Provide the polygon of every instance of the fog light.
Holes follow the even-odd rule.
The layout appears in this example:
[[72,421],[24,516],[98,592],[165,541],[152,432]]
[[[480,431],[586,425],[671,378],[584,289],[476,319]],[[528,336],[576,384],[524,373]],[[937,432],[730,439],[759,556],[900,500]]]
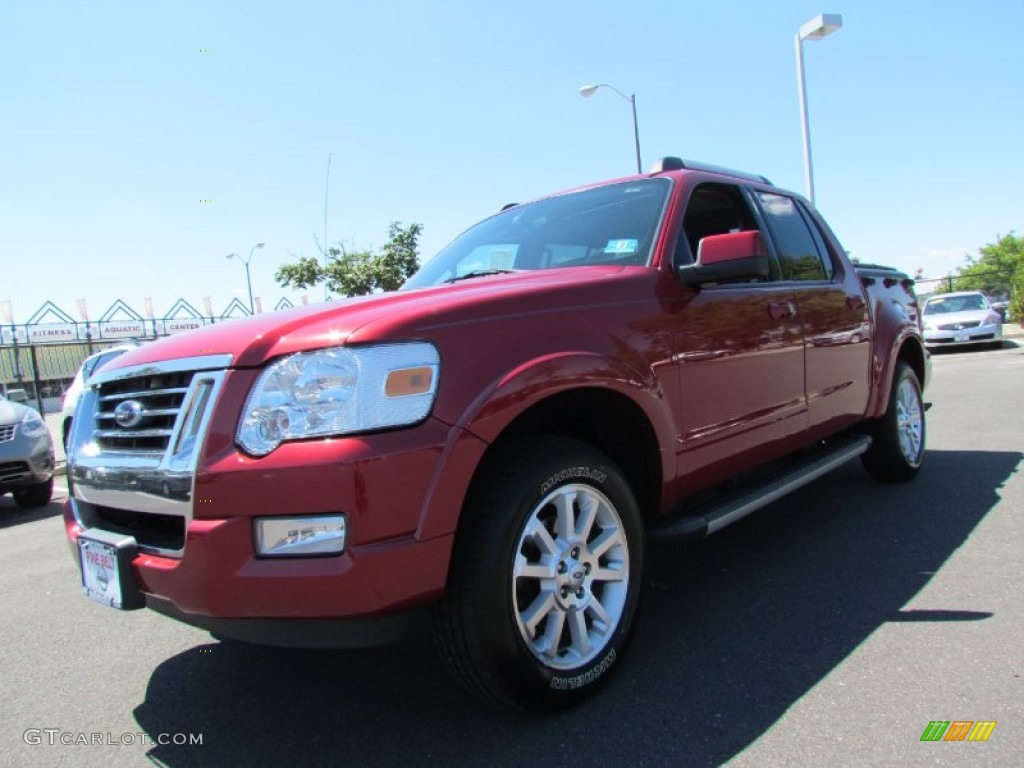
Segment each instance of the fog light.
[[339,554],[344,551],[346,540],[346,521],[343,515],[326,516],[256,518],[254,532],[257,555],[267,557],[298,557],[314,555]]

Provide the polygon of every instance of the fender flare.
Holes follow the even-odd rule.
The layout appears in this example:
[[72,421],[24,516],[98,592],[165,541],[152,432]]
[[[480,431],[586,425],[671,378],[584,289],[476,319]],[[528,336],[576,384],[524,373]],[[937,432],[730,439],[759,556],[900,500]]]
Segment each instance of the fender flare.
[[925,377],[920,383],[923,391],[927,384],[928,372],[928,357],[921,336],[910,324],[904,326],[886,351],[885,357],[876,356],[874,363],[876,374],[876,384],[873,388],[866,415],[867,419],[877,419],[884,415],[888,407],[892,388],[891,386],[898,361],[903,357],[903,350],[909,344],[915,344],[918,348],[925,366]]
[[486,451],[518,417],[539,403],[555,395],[581,389],[603,389],[627,398],[645,415],[660,447],[661,475],[667,479],[675,476],[675,429],[670,403],[652,372],[644,374],[621,362],[588,352],[566,352],[547,355],[525,362],[506,372],[469,404],[454,424],[423,507],[416,537],[422,539],[451,534],[455,530],[470,481],[478,469]]

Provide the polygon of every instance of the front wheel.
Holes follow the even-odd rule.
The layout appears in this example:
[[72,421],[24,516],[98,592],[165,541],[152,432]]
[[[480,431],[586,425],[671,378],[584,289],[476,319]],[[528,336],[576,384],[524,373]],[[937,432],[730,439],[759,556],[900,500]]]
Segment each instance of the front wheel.
[[912,479],[919,471],[925,452],[925,413],[919,381],[912,368],[904,362],[898,362],[887,409],[883,417],[872,424],[868,433],[874,438],[871,447],[862,457],[863,464],[876,479],[887,482],[896,482]]
[[575,704],[606,681],[611,671],[619,666],[629,640],[639,597],[644,551],[643,529],[639,511],[629,486],[611,460],[585,444],[559,437],[520,442],[492,458],[472,486],[456,540],[446,594],[435,614],[437,643],[447,665],[471,691],[509,707],[544,710],[560,709]]
[[18,507],[27,509],[44,507],[51,501],[53,488],[53,479],[52,478],[42,483],[14,490],[12,495]]

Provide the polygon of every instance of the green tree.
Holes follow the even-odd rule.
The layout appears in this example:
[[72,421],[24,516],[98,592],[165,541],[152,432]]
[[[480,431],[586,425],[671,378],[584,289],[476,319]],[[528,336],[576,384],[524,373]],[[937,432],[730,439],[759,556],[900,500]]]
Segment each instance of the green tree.
[[408,227],[403,229],[400,222],[392,222],[389,227],[387,241],[375,259],[373,272],[379,288],[385,291],[397,290],[419,267],[418,247],[418,239],[422,231],[422,225],[414,222]]
[[976,258],[967,255],[968,264],[957,271],[957,287],[962,290],[984,290],[992,292],[1004,290],[1014,273],[1024,265],[1024,237],[1018,237],[1012,232],[1007,235],[998,237],[997,241],[986,245],[980,249],[980,256]]
[[404,228],[400,222],[391,222],[388,231],[388,240],[378,252],[369,251],[347,252],[341,247],[329,247],[326,267],[316,257],[300,257],[297,262],[282,265],[275,273],[275,278],[281,286],[302,289],[325,283],[331,292],[344,296],[364,295],[378,291],[395,291],[413,274],[419,266],[418,239],[422,231],[422,224],[415,222]]
[[1020,322],[1024,321],[1024,236],[1018,236],[1012,231],[1006,235],[999,237],[995,243],[988,244],[981,249],[981,257],[979,264],[986,263],[1004,275],[1003,285],[1008,287],[1010,296],[1010,316]]
[[967,265],[959,268],[950,281],[941,286],[939,292],[947,292],[951,290],[981,290],[993,294],[1003,294],[1009,292],[1011,301],[1010,314],[1018,320],[1024,316],[1024,236],[1018,236],[1012,230],[1008,235],[997,236],[997,240],[982,247],[977,258],[967,255]]
[[275,272],[275,278],[280,285],[287,287],[289,286],[302,289],[313,286],[321,282],[323,278],[323,267],[315,257],[308,257],[302,256],[297,262],[283,265]]

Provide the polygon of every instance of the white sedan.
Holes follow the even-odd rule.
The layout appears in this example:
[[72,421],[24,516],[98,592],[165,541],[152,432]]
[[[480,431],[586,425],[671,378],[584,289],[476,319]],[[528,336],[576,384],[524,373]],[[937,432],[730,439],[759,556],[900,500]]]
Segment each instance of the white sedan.
[[984,344],[997,347],[1002,345],[1002,318],[981,291],[965,291],[938,295],[930,298],[924,304],[923,313],[924,337],[926,346],[930,349]]
[[67,450],[75,408],[87,380],[104,365],[124,353],[137,347],[137,343],[133,342],[109,347],[93,354],[86,358],[81,365],[72,383],[62,396],[62,434],[63,444]]

